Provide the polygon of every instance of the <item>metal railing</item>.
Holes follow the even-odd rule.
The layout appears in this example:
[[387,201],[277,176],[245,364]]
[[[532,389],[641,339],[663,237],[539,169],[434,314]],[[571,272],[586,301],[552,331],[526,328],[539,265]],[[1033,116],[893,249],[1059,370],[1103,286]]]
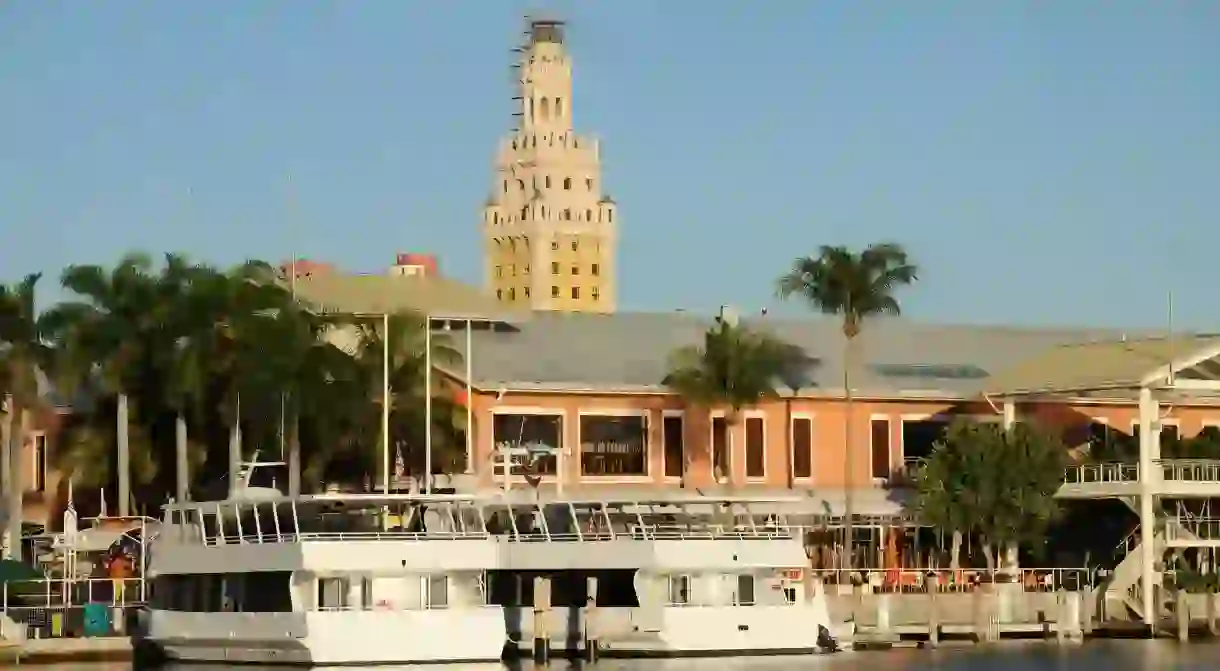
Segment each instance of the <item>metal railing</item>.
[[1166,541],[1220,541],[1220,518],[1187,518],[1179,517],[1171,518],[1165,526],[1165,535]]
[[802,538],[807,529],[803,526],[781,525],[736,526],[714,525],[675,526],[633,525],[621,531],[597,529],[558,533],[552,533],[544,529],[522,530],[505,529],[503,534],[494,534],[484,531],[437,531],[415,532],[393,531],[284,533],[247,534],[240,536],[211,534],[204,537],[204,544],[208,546],[291,543],[296,542],[427,541],[491,540],[514,542],[600,542],[616,540],[774,540]]
[[1178,459],[1164,459],[1156,461],[1164,481],[1183,482],[1220,483],[1220,460]]
[[146,600],[146,582],[140,578],[117,579],[95,578],[78,580],[52,579],[4,582],[0,589],[0,612],[25,628],[27,638],[51,638],[67,636],[103,636],[123,634],[128,628],[128,623]]
[[1063,589],[1073,592],[1093,587],[1093,574],[1088,568],[1024,568],[1016,570],[961,569],[957,570],[908,568],[904,569],[873,568],[869,569],[847,569],[813,570],[813,575],[829,585],[853,585],[866,588],[875,593],[927,593],[933,591],[940,593],[970,592],[989,584],[1018,584],[1027,592],[1048,592]]
[[1139,471],[1138,464],[1121,462],[1107,462],[1096,464],[1076,464],[1067,468],[1065,474],[1065,484],[1133,483],[1139,481]]

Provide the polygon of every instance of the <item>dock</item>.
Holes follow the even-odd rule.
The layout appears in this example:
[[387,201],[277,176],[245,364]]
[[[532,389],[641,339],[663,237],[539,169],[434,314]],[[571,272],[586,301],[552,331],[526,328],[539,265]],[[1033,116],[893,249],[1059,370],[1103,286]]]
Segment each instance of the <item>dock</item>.
[[133,658],[133,648],[129,637],[111,636],[109,637],[29,639],[23,642],[9,641],[0,642],[0,662],[25,665],[30,664],[61,664],[65,663],[78,664],[102,662],[130,662]]

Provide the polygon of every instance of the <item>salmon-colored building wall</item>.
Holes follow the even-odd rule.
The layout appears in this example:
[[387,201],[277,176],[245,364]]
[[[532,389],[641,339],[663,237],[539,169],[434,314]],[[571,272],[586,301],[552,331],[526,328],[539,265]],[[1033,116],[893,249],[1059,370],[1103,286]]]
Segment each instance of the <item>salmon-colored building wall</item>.
[[[493,448],[492,423],[494,413],[557,414],[562,417],[563,458],[560,466],[565,483],[648,483],[676,485],[678,479],[664,476],[663,416],[680,413],[683,417],[683,441],[688,460],[686,484],[693,487],[712,485],[710,417],[717,413],[688,406],[675,395],[574,395],[550,393],[507,393],[501,396],[476,393],[472,410],[475,423],[474,470],[482,483],[493,484],[491,457]],[[776,399],[745,410],[731,427],[730,485],[763,484],[780,488],[789,485],[789,418],[809,418],[812,423],[812,478],[795,478],[794,487],[844,487],[845,404],[840,400],[820,398]],[[857,400],[852,409],[853,486],[874,487],[872,468],[872,419],[889,419],[889,466],[896,471],[903,463],[903,422],[965,415],[981,421],[1002,421],[1002,411],[985,402],[955,402],[928,400]],[[648,413],[648,476],[581,476],[579,416],[588,415],[642,412]],[[1049,402],[1029,402],[1017,404],[1018,419],[1039,424],[1060,434],[1070,446],[1086,442],[1090,422],[1103,423],[1129,435],[1138,417],[1136,404],[1119,402],[1070,404]],[[1162,423],[1177,426],[1180,436],[1190,437],[1209,425],[1220,426],[1220,407],[1174,407]],[[760,479],[745,477],[745,421],[747,417],[762,417],[764,424],[765,477]]]

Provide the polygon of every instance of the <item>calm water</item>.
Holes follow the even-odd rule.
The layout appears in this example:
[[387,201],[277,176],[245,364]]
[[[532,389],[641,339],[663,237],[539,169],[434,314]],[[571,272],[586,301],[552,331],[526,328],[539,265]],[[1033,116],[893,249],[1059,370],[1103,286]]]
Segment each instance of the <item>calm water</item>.
[[[1060,648],[1040,642],[1003,644],[989,649],[961,648],[945,648],[938,651],[902,650],[883,652],[845,653],[833,656],[802,658],[783,657],[736,660],[608,661],[584,667],[587,671],[795,671],[813,670],[838,671],[865,669],[881,671],[931,670],[954,671],[972,670],[1003,671],[1189,671],[1220,668],[1220,644],[1193,644],[1183,647],[1171,641],[1108,641],[1090,643],[1080,647]],[[130,666],[102,664],[40,667],[62,671],[129,671]],[[421,666],[376,667],[386,671],[472,669],[471,664],[451,667]],[[162,671],[223,671],[224,667],[211,665],[171,667]],[[548,668],[554,671],[570,671],[573,667],[557,662]],[[526,664],[519,668],[532,671],[532,665]],[[245,671],[256,667],[231,667]]]

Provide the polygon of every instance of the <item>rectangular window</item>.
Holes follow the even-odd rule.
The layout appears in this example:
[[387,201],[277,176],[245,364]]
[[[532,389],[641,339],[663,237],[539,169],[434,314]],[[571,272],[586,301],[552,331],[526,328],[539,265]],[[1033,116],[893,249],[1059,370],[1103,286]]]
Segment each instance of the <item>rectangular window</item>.
[[663,420],[664,464],[665,477],[682,477],[684,468],[684,445],[683,441],[684,423],[682,416],[665,416]]
[[[513,463],[512,473],[519,476],[528,473],[554,476],[557,467],[555,453],[562,447],[563,423],[561,414],[519,414],[506,412],[493,414],[492,435],[497,449],[509,452]],[[498,461],[495,470],[496,475],[502,475],[502,464]]]
[[797,478],[812,478],[812,441],[813,423],[812,418],[804,417],[793,418],[792,435],[792,453],[793,476]]
[[747,417],[745,423],[746,477],[751,478],[762,478],[766,476],[765,455],[765,428],[764,417]]
[[361,602],[361,608],[364,610],[371,610],[374,604],[373,593],[373,579],[367,575],[361,578],[360,586]]
[[425,578],[426,596],[426,607],[432,609],[446,608],[449,606],[448,601],[448,576],[443,574],[441,575],[430,575]]
[[572,264],[571,269],[571,273],[574,277],[575,276],[579,275],[579,265],[577,264]]
[[502,266],[497,265],[495,268],[495,273],[497,278],[501,278],[503,276],[502,267]]
[[551,243],[551,247],[552,251],[556,251],[559,249],[559,245],[558,241],[554,241]]
[[600,268],[598,263],[593,263],[591,267],[591,274],[594,276],[599,276],[600,272]]
[[873,479],[888,479],[891,473],[890,452],[890,422],[888,418],[873,418],[871,422],[870,438],[871,442],[871,471]]
[[581,475],[594,476],[648,476],[648,452],[647,448],[648,426],[647,417],[643,415],[628,416],[594,415],[582,415],[579,420],[579,427],[581,446]]
[[319,610],[343,610],[348,608],[350,584],[346,578],[334,577],[326,577],[317,579],[317,602]]
[[574,239],[574,240],[571,241],[571,250],[573,251],[577,251],[578,249],[578,241]]
[[747,574],[737,575],[737,585],[735,597],[735,605],[742,606],[751,606],[755,604],[755,576]]
[[579,289],[579,287],[572,287],[571,290],[571,298],[574,299],[578,299],[580,294]]
[[552,289],[551,294],[553,298],[556,298],[560,296],[560,288],[557,286],[552,286]]
[[552,274],[554,275],[558,275],[559,273],[559,268],[560,264],[557,262],[552,262],[551,266]]
[[523,274],[527,275],[530,274],[530,266],[529,264],[525,264],[523,270]]
[[600,294],[598,286],[591,289],[591,298],[594,300],[599,300]]
[[727,480],[729,476],[728,467],[728,425],[725,417],[714,417],[711,423],[712,463],[713,475],[718,480]]
[[516,292],[515,293],[515,288],[509,288],[508,293],[508,298],[510,301],[515,300]]
[[669,599],[671,605],[686,605],[690,603],[691,597],[691,581],[690,576],[684,575],[676,575],[669,578]]
[[531,293],[529,287],[525,287],[524,290],[524,296],[525,298],[529,298]]

